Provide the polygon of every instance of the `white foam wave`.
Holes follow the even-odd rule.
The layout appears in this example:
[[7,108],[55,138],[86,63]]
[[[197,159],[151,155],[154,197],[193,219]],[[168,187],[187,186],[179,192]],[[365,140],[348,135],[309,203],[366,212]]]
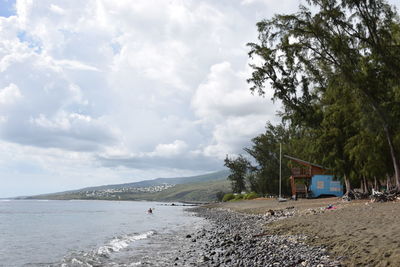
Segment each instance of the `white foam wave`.
[[141,234],[125,235],[112,239],[107,245],[102,246],[97,250],[97,254],[100,255],[106,256],[113,252],[116,252],[129,246],[129,244],[133,242],[138,240],[145,239],[154,234],[154,231],[151,231]]
[[92,267],[94,266],[90,264],[81,260],[75,258],[71,258],[73,259],[70,259],[69,263],[63,263],[59,266],[64,267],[77,266],[88,267]]

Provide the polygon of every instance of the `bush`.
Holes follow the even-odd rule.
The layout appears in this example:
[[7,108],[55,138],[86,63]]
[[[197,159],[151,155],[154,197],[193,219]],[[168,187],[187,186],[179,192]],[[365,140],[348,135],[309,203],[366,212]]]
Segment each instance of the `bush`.
[[240,194],[236,194],[238,195],[235,195],[233,200],[240,200],[244,199],[244,195]]
[[229,194],[225,194],[223,197],[222,201],[225,202],[229,201],[235,198],[235,195],[232,193],[227,193]]
[[244,200],[245,199],[249,200],[254,199],[258,197],[258,194],[254,192],[252,192],[247,194],[244,196]]

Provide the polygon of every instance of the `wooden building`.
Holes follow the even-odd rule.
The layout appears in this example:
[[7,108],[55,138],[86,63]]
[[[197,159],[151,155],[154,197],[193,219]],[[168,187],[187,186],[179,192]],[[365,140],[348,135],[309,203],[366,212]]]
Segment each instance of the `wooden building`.
[[342,195],[343,190],[340,181],[334,181],[334,176],[330,171],[330,170],[320,165],[309,162],[296,158],[286,155],[283,156],[285,157],[301,166],[291,168],[291,174],[290,178],[291,188],[292,197],[296,198],[300,196],[307,197],[316,197],[322,195],[333,195],[338,196]]

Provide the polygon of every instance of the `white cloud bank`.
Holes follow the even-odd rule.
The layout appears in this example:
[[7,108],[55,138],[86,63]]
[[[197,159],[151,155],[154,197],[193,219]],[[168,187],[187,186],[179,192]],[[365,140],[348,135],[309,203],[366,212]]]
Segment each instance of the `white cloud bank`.
[[262,132],[267,120],[275,120],[276,107],[269,99],[251,95],[246,82],[249,73],[246,43],[257,40],[255,22],[274,13],[296,8],[298,1],[288,1],[282,6],[274,1],[180,1],[145,0],[127,1],[95,0],[83,1],[18,0],[15,4],[15,16],[0,17],[0,178],[2,182],[0,197],[47,192],[99,184],[125,182],[157,177],[186,175],[222,169],[222,157],[229,153],[239,153],[252,137]]

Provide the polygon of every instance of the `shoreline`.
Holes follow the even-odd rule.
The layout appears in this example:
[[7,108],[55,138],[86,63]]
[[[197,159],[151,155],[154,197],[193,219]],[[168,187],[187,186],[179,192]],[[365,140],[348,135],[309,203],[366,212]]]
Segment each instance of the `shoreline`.
[[[400,259],[400,226],[398,222],[400,218],[400,202],[372,203],[367,200],[353,201],[347,202],[337,198],[290,201],[283,203],[267,199],[249,200],[234,202],[220,203],[185,209],[193,215],[204,219],[204,223],[187,228],[170,239],[171,244],[176,243],[174,248],[163,252],[163,260],[169,266],[288,266],[398,266]],[[146,266],[163,266],[153,262]]]
[[[259,251],[255,262],[252,254],[241,253],[241,249],[246,249],[250,247],[233,241],[231,247],[239,251],[240,259],[248,261],[249,255],[254,266],[316,266],[398,266],[400,262],[400,201],[380,203],[367,200],[344,201],[339,198],[329,198],[325,199],[319,199],[292,201],[282,203],[269,199],[246,200],[242,201],[211,204],[205,207],[194,209],[198,214],[217,225],[226,224],[228,228],[222,226],[222,233],[232,240],[232,233],[245,229],[243,233],[253,236],[242,241],[255,244],[249,248]],[[275,251],[282,254],[287,253],[289,257],[276,257]],[[308,255],[306,260],[298,257],[297,253]],[[289,250],[281,249],[278,244],[289,246]],[[229,266],[209,263],[203,266]],[[260,263],[260,255],[266,256]],[[221,239],[214,231],[214,237]],[[235,264],[239,266],[253,266],[251,265]]]
[[204,223],[199,224],[178,233],[174,236],[162,237],[158,247],[162,247],[169,244],[166,248],[152,259],[144,259],[139,266],[241,266],[342,266],[340,262],[332,258],[324,247],[308,245],[304,242],[306,238],[303,234],[288,237],[275,234],[269,234],[265,227],[270,223],[291,217],[296,212],[292,209],[287,209],[272,216],[268,214],[261,215],[257,214],[246,214],[219,208],[208,208],[203,206],[187,209],[187,211],[198,217],[205,219]]
[[[158,220],[163,226],[148,238],[128,244],[126,249],[119,250],[100,260],[114,263],[118,266],[319,266],[398,266],[400,259],[400,201],[381,203],[374,203],[364,200],[346,202],[336,198],[279,202],[273,199],[261,199],[209,204],[202,206],[179,207],[184,216],[180,219],[174,218],[167,224],[163,222],[166,214],[159,216]],[[165,208],[171,204],[163,203],[160,208]],[[191,223],[179,223],[181,219]],[[84,266],[79,264],[66,266]]]

